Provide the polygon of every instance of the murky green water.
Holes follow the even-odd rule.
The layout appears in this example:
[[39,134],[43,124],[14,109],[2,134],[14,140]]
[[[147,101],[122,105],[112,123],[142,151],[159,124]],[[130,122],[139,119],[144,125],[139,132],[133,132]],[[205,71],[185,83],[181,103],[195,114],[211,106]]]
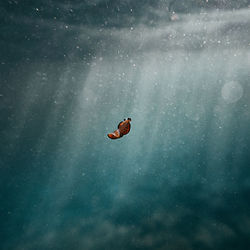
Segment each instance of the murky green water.
[[[249,35],[250,15],[249,9],[232,11],[215,11],[199,14],[178,14],[178,20],[171,22],[162,20],[152,26],[141,23],[129,27],[117,28],[73,24],[69,25],[61,21],[39,23],[40,28],[56,29],[38,44],[26,41],[24,45],[16,43],[18,49],[17,58],[4,56],[1,65],[1,158],[0,162],[1,184],[1,249],[204,249],[245,249],[249,245],[250,221],[249,203],[250,187],[250,109],[250,68]],[[107,138],[107,133],[112,132],[120,121],[128,117],[132,118],[130,133],[119,140],[113,141]],[[42,36],[46,33],[31,33]],[[49,49],[52,42],[55,48]]]

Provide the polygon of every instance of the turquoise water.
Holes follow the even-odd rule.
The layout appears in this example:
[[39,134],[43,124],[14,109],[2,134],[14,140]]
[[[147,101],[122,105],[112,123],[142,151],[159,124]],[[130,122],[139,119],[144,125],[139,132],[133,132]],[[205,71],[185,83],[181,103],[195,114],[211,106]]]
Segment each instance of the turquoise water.
[[[1,180],[1,249],[215,249],[246,249],[250,244],[250,199],[250,129],[250,67],[249,36],[250,13],[248,8],[234,11],[214,11],[198,14],[179,14],[173,22],[161,20],[152,26],[140,23],[130,27],[117,28],[80,25],[67,25],[60,21],[53,23],[38,23],[42,27],[52,25],[55,30],[47,40],[56,47],[51,50],[48,43],[18,45],[17,59],[2,60],[1,69],[2,82],[1,97],[1,154],[0,166]],[[132,118],[130,133],[119,140],[110,140],[106,135],[116,129],[119,122],[128,117]],[[28,55],[22,59],[19,55]]]

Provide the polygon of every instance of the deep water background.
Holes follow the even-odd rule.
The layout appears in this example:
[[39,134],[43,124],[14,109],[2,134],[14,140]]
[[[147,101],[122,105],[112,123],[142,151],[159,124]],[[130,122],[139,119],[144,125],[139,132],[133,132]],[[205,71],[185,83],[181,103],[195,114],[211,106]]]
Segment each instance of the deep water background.
[[[175,250],[250,249],[250,28],[250,10],[248,1],[107,1],[38,1],[34,3],[16,0],[1,3],[0,66],[0,190],[0,248],[5,250],[84,249],[164,249]],[[112,132],[120,121],[128,117],[132,118],[130,133],[119,140],[112,141],[107,138],[107,133]]]

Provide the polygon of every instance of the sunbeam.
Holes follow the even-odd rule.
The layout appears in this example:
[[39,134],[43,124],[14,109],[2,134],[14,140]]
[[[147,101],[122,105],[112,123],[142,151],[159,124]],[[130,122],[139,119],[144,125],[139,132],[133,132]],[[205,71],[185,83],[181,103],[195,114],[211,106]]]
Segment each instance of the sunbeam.
[[[74,4],[69,1],[63,3],[55,2],[48,12],[49,1],[37,6],[11,1],[1,7],[5,20],[3,44],[14,50],[8,54],[3,50],[0,67],[3,86],[0,91],[0,111],[2,115],[0,172],[1,176],[1,195],[2,249],[125,249],[244,249],[249,243],[250,224],[249,202],[250,184],[249,159],[250,145],[250,90],[250,42],[250,9],[244,0],[237,4],[207,1],[159,1],[155,3],[144,0],[139,9],[136,3],[129,1],[119,2],[97,0]],[[116,140],[110,140],[106,135],[118,128],[119,121],[132,117],[130,133]]]

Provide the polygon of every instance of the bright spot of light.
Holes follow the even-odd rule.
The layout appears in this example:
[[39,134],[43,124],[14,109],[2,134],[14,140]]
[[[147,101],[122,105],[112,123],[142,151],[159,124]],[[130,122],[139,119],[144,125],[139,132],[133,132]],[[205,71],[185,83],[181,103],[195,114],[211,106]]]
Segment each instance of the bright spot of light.
[[226,83],[223,87],[222,86],[221,94],[224,100],[228,103],[234,103],[236,102],[242,97],[243,93],[243,89],[241,85],[237,82],[234,81]]

